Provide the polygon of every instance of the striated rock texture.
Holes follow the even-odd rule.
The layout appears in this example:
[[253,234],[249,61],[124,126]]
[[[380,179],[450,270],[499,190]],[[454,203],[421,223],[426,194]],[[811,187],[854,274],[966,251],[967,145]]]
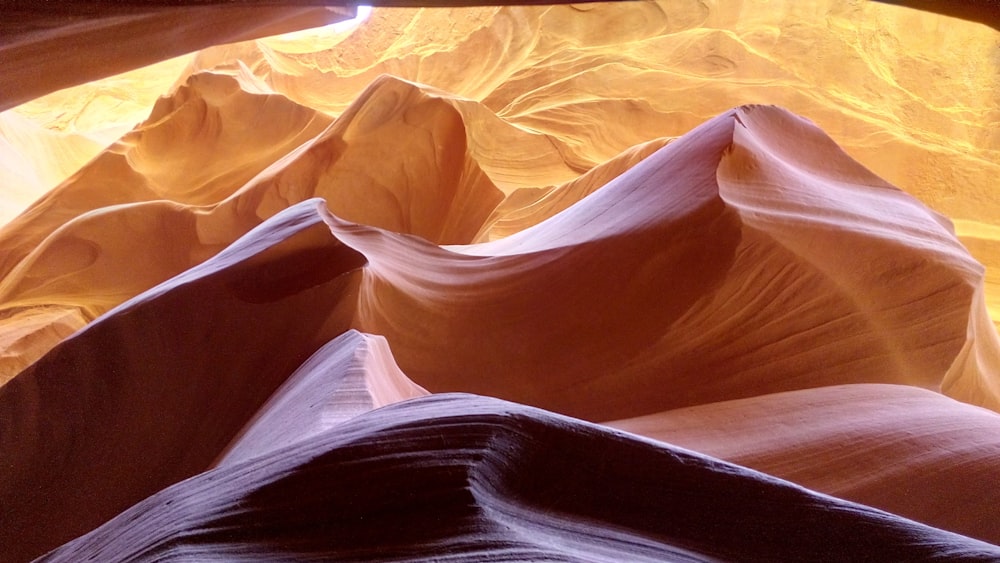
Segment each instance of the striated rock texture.
[[[0,143],[0,178],[15,177],[15,187],[0,194],[7,219],[64,178],[124,131],[99,124],[131,125],[143,119],[156,96],[202,68],[252,74],[269,89],[332,116],[340,115],[380,74],[390,74],[481,102],[508,123],[545,135],[577,175],[637,144],[659,137],[677,137],[707,119],[741,104],[778,104],[813,120],[866,167],[958,222],[959,234],[990,269],[1000,266],[993,235],[984,245],[981,237],[1000,214],[991,190],[1000,172],[1000,78],[998,32],[984,25],[874,2],[856,0],[805,2],[750,0],[660,2],[600,3],[565,6],[439,9],[376,9],[365,25],[351,31],[310,32],[214,47],[160,66],[21,106],[16,113],[44,121],[50,130],[45,136],[0,122],[11,147],[8,161]],[[543,188],[567,179],[540,173],[522,185]],[[1000,317],[994,283],[989,284],[993,317]],[[491,151],[490,137],[476,139]],[[53,160],[68,168],[57,175]]]
[[[211,470],[150,497],[99,529],[47,555],[40,561],[75,561],[87,558],[175,558],[205,561],[341,559],[391,561],[422,561],[446,556],[453,561],[516,560],[622,561],[929,560],[975,561],[997,558],[999,548],[911,522],[873,509],[819,495],[762,474],[670,446],[652,443],[536,409],[473,396],[438,395],[362,415],[316,438],[234,466]],[[595,451],[606,457],[595,465]]]
[[53,91],[151,64],[215,44],[256,38],[334,23],[353,17],[355,10],[344,7],[325,7],[313,2],[292,2],[287,5],[241,6],[234,3],[206,2],[185,6],[167,1],[128,2],[102,1],[81,2],[73,0],[46,4],[44,8],[29,0],[7,0],[4,6],[4,17],[0,25],[0,59],[5,79],[0,88],[0,110],[7,109]]
[[996,506],[998,494],[993,485],[997,480],[998,428],[995,414],[911,386],[862,384],[822,387],[683,408],[607,424],[738,463],[835,496],[878,507],[902,515],[1000,544],[1000,532],[993,518],[983,518]]
[[[776,3],[766,17],[751,3],[647,2],[564,6],[377,11],[360,27],[218,46],[129,75],[152,77],[165,68],[181,77],[132,130],[121,115],[101,126],[99,107],[75,109],[69,92],[0,115],[0,178],[31,191],[59,183],[0,229],[0,560],[427,560],[1000,560],[996,483],[1000,475],[1000,342],[989,314],[993,276],[973,255],[994,257],[993,201],[976,197],[996,169],[994,76],[971,76],[955,89],[906,81],[959,52],[977,69],[997,32],[966,22],[964,39],[930,39],[936,58],[907,55],[890,41],[905,26],[944,26],[936,16],[868,4]],[[836,62],[801,58],[806,43],[825,53],[855,53]],[[55,118],[51,99],[70,109]],[[61,133],[37,125],[56,118]]]

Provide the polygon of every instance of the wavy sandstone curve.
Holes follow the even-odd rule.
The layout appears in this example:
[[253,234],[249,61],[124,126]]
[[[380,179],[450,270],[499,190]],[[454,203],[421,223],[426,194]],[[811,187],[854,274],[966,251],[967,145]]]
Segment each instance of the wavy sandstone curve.
[[[944,380],[968,378],[976,392],[949,386],[965,400],[996,408],[994,363],[988,361],[968,368],[961,360],[968,345],[990,356],[994,340],[969,338],[969,326],[987,314],[974,297],[982,282],[982,269],[959,244],[946,221],[857,165],[811,124],[776,108],[750,107],[720,116],[663,148],[564,212],[499,241],[443,248],[385,232],[330,220],[336,236],[369,258],[356,325],[362,330],[386,335],[403,370],[431,391],[464,390],[506,398],[593,420],[621,418],[624,412],[645,412],[792,389],[851,382],[893,382],[939,389]],[[824,149],[821,173],[809,168],[817,163],[796,160],[796,147]],[[813,249],[797,248],[788,238],[816,242]],[[434,353],[441,341],[455,345],[450,354]],[[421,318],[422,331],[411,331],[405,319]],[[587,275],[587,285],[572,283],[577,275]],[[795,145],[775,133],[789,130]],[[520,321],[531,318],[532,330],[525,332]],[[772,178],[757,178],[761,171],[773,171]],[[907,273],[922,283],[904,282]],[[481,374],[470,383],[465,373]],[[409,268],[416,256],[421,269]]]
[[605,424],[700,452],[788,480],[820,492],[878,508],[934,526],[998,544],[1000,536],[994,520],[982,517],[996,507],[998,469],[995,462],[1000,446],[997,414],[910,386],[877,384],[857,384],[814,388],[691,407]]
[[408,379],[399,369],[384,338],[351,330],[338,336],[322,347],[285,380],[225,449],[213,466],[225,466],[260,457],[294,443],[308,439],[368,411],[390,404],[429,394],[425,390]]
[[[589,168],[634,145],[657,137],[678,135],[737,104],[777,104],[811,118],[868,167],[950,217],[989,221],[997,215],[995,205],[985,196],[997,171],[996,117],[998,113],[995,29],[874,2],[810,2],[730,0],[709,4],[695,0],[636,3],[611,2],[568,6],[387,10],[375,10],[366,25],[350,33],[320,37],[311,44],[280,37],[209,49],[199,54],[193,68],[209,68],[237,56],[273,87],[299,102],[337,115],[379,74],[387,73],[481,101],[510,122],[558,137],[578,164]],[[613,128],[603,116],[614,116]]]
[[308,202],[279,214],[212,259],[127,302],[64,341],[0,389],[0,449],[5,464],[0,476],[0,502],[4,507],[7,525],[0,527],[0,559],[29,560],[89,530],[161,488],[206,470],[243,426],[289,375],[321,345],[347,329],[353,308],[343,298],[356,290],[362,257],[331,238],[313,203]]
[[[216,46],[103,82],[53,94],[0,117],[0,560],[272,559],[643,560],[1000,560],[995,484],[1000,424],[1000,338],[989,314],[996,311],[997,209],[989,189],[997,164],[995,30],[871,3],[674,0],[571,5],[377,10],[365,25]],[[322,10],[272,8],[258,15],[234,7],[232,26],[264,30]],[[116,20],[122,33],[158,22],[139,15]],[[60,42],[59,25],[31,40]],[[94,19],[74,28],[87,36],[104,24]],[[33,59],[0,62],[23,72]],[[40,73],[28,87],[63,78]],[[198,33],[173,47],[191,49]]]
[[[263,403],[307,353],[351,327],[384,335],[404,373],[430,391],[456,389],[501,396],[594,420],[607,420],[783,390],[870,381],[939,386],[965,342],[978,268],[940,219],[891,186],[869,185],[875,177],[846,157],[829,151],[817,170],[788,148],[834,144],[812,125],[778,108],[750,107],[724,114],[658,151],[572,207],[515,235],[489,243],[442,247],[417,237],[339,219],[317,200],[305,201],[273,216],[216,257],[122,305],[60,345],[0,390],[4,443],[12,467],[0,493],[25,527],[7,530],[29,539],[33,530],[85,531],[142,497],[231,455],[237,460],[263,454],[292,435],[311,435],[303,408],[296,382],[314,371],[306,365],[267,406]],[[850,250],[855,270],[827,252],[792,253],[769,222],[788,227],[765,212],[782,217],[794,212],[798,234],[829,231],[831,223],[868,242]],[[48,502],[40,508],[20,493],[35,467],[89,465],[94,454],[135,468],[137,452],[151,469],[129,485],[121,474],[82,472],[57,484],[40,480]],[[140,447],[149,427],[140,408],[152,402],[180,421],[159,431],[174,436],[153,449]],[[932,338],[923,327],[893,320],[910,306],[925,310],[945,293]],[[143,337],[96,363],[92,351],[134,332],[133,326],[156,326],[156,345]],[[262,376],[261,356],[235,352],[256,342],[274,347],[274,335],[298,345],[269,360],[269,377]],[[788,313],[829,333],[812,339],[817,353],[795,339],[803,327],[789,322],[761,322],[761,316]],[[199,409],[225,395],[230,403],[225,425],[216,420],[210,433],[199,430]],[[726,343],[697,326],[727,327],[713,316],[760,328]],[[792,280],[823,272],[810,293],[773,285],[773,276],[804,268]],[[58,507],[82,503],[78,490],[107,492],[83,517],[68,518]],[[914,284],[886,269],[886,254],[933,285]],[[829,342],[855,347],[844,367],[830,361]],[[111,370],[113,395],[80,393]],[[227,395],[252,368],[256,382],[239,400]],[[680,347],[679,334],[695,334],[715,344],[713,348]],[[569,285],[555,273],[596,272],[587,285]],[[879,293],[890,280],[900,280],[890,289],[900,302],[880,309]],[[89,412],[85,425],[45,413]],[[796,144],[774,144],[773,131],[794,132]],[[899,214],[895,223],[865,215],[890,208]],[[792,340],[800,354],[776,354],[774,346]],[[110,421],[136,420],[129,433],[116,432]],[[224,448],[257,411],[258,415],[225,455]],[[786,304],[775,308],[765,290],[773,286]],[[613,302],[597,302],[623,286],[630,291]],[[825,316],[807,316],[818,297]],[[859,339],[859,319],[876,328]],[[733,296],[750,290],[762,300],[739,300]],[[754,353],[774,358],[763,371]],[[329,374],[323,373],[320,388],[331,394]],[[180,327],[191,323],[211,331],[194,333]],[[182,380],[159,372],[163,369],[184,373]],[[49,428],[42,444],[33,428]],[[484,317],[491,320],[488,333],[478,330]],[[560,301],[554,288],[572,288]],[[67,450],[60,442],[69,438],[78,446]],[[822,283],[833,283],[842,293],[830,292]],[[519,321],[534,315],[529,331]],[[288,415],[277,405],[291,399]],[[849,211],[852,221],[832,220]],[[886,362],[886,347],[899,353]],[[412,386],[400,371],[393,377]],[[77,366],[70,379],[64,367]],[[190,318],[198,310],[205,322]]]
[[[0,368],[0,378],[8,379],[59,341],[38,330],[30,347],[23,345],[23,321],[15,315],[29,307],[47,307],[61,314],[77,314],[89,321],[119,303],[203,261],[270,216],[292,204],[317,196],[324,197],[333,210],[346,218],[447,243],[471,242],[505,191],[515,190],[526,181],[521,170],[530,170],[529,181],[561,180],[573,175],[546,139],[510,127],[475,104],[389,77],[380,78],[334,123],[316,112],[264,91],[244,74],[204,73],[192,77],[174,96],[162,99],[147,121],[0,231],[0,244],[9,249],[0,262],[0,300],[11,321],[0,321],[0,331],[26,350],[22,354],[12,345]],[[170,139],[199,139],[200,152]],[[374,158],[385,165],[374,169],[367,164]],[[195,170],[191,175],[175,176],[177,170]],[[134,268],[137,255],[142,261],[142,270]]]
[[160,492],[91,533],[46,555],[40,561],[72,561],[94,556],[118,562],[135,558],[196,558],[210,562],[236,558],[302,560],[320,558],[419,562],[445,553],[453,560],[719,561],[904,559],[910,561],[978,561],[1000,557],[1000,548],[928,527],[873,509],[818,494],[759,473],[678,448],[655,443],[521,405],[464,395],[441,395],[412,400],[368,413],[309,439],[254,460],[210,471]]
[[[401,368],[415,383],[432,391],[460,390],[501,397],[593,420],[608,420],[782,391],[848,383],[885,382],[939,388],[965,353],[988,355],[990,340],[970,340],[969,323],[986,317],[975,290],[982,285],[982,269],[957,242],[945,221],[855,163],[813,125],[779,108],[757,106],[734,109],[663,147],[571,207],[509,237],[486,243],[441,247],[416,236],[340,219],[317,201],[305,201],[273,216],[219,255],[111,311],[20,374],[0,391],[10,472],[5,476],[7,504],[24,526],[38,530],[54,525],[81,533],[158,488],[207,468],[233,437],[304,356],[349,327],[384,336]],[[273,370],[215,431],[199,437],[193,448],[191,426],[179,425],[174,438],[143,454],[152,474],[126,486],[121,475],[86,472],[47,488],[42,513],[17,491],[40,464],[88,466],[87,456],[135,456],[149,422],[121,434],[90,415],[83,430],[52,412],[106,413],[106,422],[141,417],[142,405],[151,400],[169,411],[188,394],[157,382],[157,396],[131,404],[128,393],[173,365],[156,355],[166,353],[183,362],[185,377],[214,382],[203,403],[224,389],[211,373],[224,369],[232,386],[257,358],[223,351],[245,347],[246,315],[261,315],[252,341],[263,343],[293,319],[309,336],[273,360]],[[84,518],[60,516],[60,506],[81,503],[77,489],[108,492]],[[205,298],[211,303],[205,325],[216,345],[205,347],[205,335],[178,333]],[[255,434],[282,433],[279,423],[248,428],[247,443],[235,442],[236,460],[262,452]],[[113,363],[117,390],[110,399],[83,394]],[[157,327],[157,346],[140,337],[132,347],[111,343],[147,323]],[[94,445],[65,456],[58,436]],[[277,168],[234,195],[260,193]],[[327,131],[351,132],[359,119],[346,116]],[[960,373],[974,381],[994,381],[994,372],[973,370]],[[92,351],[109,345],[121,351],[95,364]],[[196,425],[195,403],[171,414]],[[996,398],[979,390],[964,399],[990,405]],[[42,447],[33,429],[44,420],[49,438]],[[321,136],[295,153],[305,156],[328,137]],[[822,237],[859,242],[834,249]],[[185,444],[182,464],[169,444]],[[580,272],[589,272],[587,285],[571,282]],[[66,376],[67,365],[93,366]],[[28,528],[11,528],[9,532],[31,537]],[[931,313],[933,325],[913,322]],[[265,409],[259,416],[282,416]]]

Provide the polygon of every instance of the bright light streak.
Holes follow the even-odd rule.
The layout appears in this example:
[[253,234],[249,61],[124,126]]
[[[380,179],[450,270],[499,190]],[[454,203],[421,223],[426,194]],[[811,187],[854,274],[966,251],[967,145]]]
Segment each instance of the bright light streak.
[[372,6],[357,6],[356,17],[339,21],[329,25],[292,32],[258,40],[263,43],[274,43],[281,44],[283,49],[288,49],[292,43],[303,45],[309,45],[317,49],[329,48],[346,37],[368,19],[372,11]]
[[362,23],[370,16],[372,10],[372,6],[359,5],[357,8],[357,13],[356,17],[338,22],[322,28],[322,31],[334,33],[342,33],[350,31],[357,28]]

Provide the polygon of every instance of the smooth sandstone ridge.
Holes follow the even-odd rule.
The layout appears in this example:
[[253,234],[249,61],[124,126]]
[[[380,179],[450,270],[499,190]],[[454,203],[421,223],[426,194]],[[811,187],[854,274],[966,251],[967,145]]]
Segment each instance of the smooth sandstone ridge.
[[[228,560],[332,560],[427,561],[445,554],[450,561],[726,561],[850,560],[981,561],[998,557],[1000,549],[866,507],[810,492],[787,482],[665,444],[657,444],[521,405],[467,395],[437,395],[374,411],[309,440],[233,466],[211,470],[150,497],[92,533],[51,552],[39,561],[78,561],[85,558]],[[745,502],[748,495],[769,499],[762,503]],[[595,449],[607,456],[595,467]]]
[[[673,0],[657,2],[437,9],[376,9],[364,26],[309,31],[210,48],[104,81],[62,91],[0,114],[0,179],[11,178],[12,188],[0,193],[0,221],[7,221],[94,156],[130,126],[144,119],[156,98],[199,70],[247,72],[272,91],[331,116],[339,116],[380,74],[389,74],[481,102],[510,124],[546,135],[575,173],[581,173],[638,144],[660,137],[676,137],[725,110],[741,104],[778,104],[813,120],[867,167],[958,223],[960,237],[990,270],[1000,269],[1000,249],[992,232],[1000,213],[991,189],[1000,172],[1000,111],[997,30],[984,25],[869,1],[820,1],[728,0],[710,3]],[[991,281],[986,300],[994,319],[1000,319],[1000,293]],[[540,176],[521,185],[550,185],[563,179]],[[479,136],[487,151],[505,140]],[[31,74],[31,76],[72,76],[68,71]],[[22,122],[25,116],[44,124],[44,129]],[[232,20],[248,25],[242,15]]]
[[[995,167],[986,76],[952,91],[918,90],[905,69],[937,68],[934,59],[898,56],[892,29],[940,20],[869,4],[776,3],[777,23],[765,24],[752,3],[648,3],[379,11],[354,31],[315,32],[219,46],[159,66],[174,74],[146,118],[130,130],[120,114],[102,129],[97,109],[62,116],[61,133],[36,124],[48,101],[0,115],[0,180],[48,192],[0,229],[0,561],[244,560],[568,560],[572,561],[999,560],[996,457],[1000,454],[1000,342],[989,312],[993,274],[972,256],[992,256],[997,230],[987,208],[949,200],[932,185],[977,192]],[[822,49],[849,47],[844,73],[871,79],[833,84],[792,56],[815,29],[816,13],[823,13]],[[992,29],[960,26],[970,34],[933,52],[976,54]],[[959,166],[967,183],[929,173]],[[863,96],[883,91],[879,106]]]
[[[218,254],[112,309],[0,387],[1,449],[7,464],[0,495],[15,525],[2,529],[15,558],[39,554],[95,527],[162,488],[202,472],[260,458],[289,444],[319,440],[352,416],[381,405],[432,392],[463,390],[510,399],[599,422],[700,405],[710,413],[723,401],[848,384],[865,397],[865,383],[889,383],[943,390],[971,402],[995,405],[993,366],[968,359],[995,356],[994,341],[969,329],[987,315],[981,300],[982,268],[969,257],[940,217],[854,163],[813,125],[779,108],[756,106],[729,111],[658,150],[573,206],[508,237],[489,242],[441,246],[410,233],[339,219],[322,200],[310,199],[278,212]],[[928,523],[991,539],[990,526],[971,528],[935,511],[939,496],[899,509],[890,498],[865,498],[871,505],[912,512]],[[922,447],[903,447],[885,428],[872,438],[895,454],[879,458],[919,472],[929,450],[948,444],[933,434]],[[932,490],[953,490],[968,482],[968,474],[952,472],[932,482]],[[780,456],[796,456],[799,436],[778,436]],[[992,511],[992,503],[964,507],[978,523]],[[965,466],[997,446],[988,440],[971,449]],[[847,257],[840,257],[822,237],[840,236]],[[56,480],[41,469],[78,468]],[[604,541],[612,559],[632,552]],[[847,493],[830,484],[810,483],[816,490]],[[981,410],[989,425],[1000,421],[995,413]],[[888,468],[881,487],[897,482]],[[964,414],[939,415],[954,425]],[[295,156],[309,159],[310,142]],[[322,549],[362,549],[333,543]],[[373,89],[399,86],[387,79]],[[823,439],[820,426],[806,438]],[[918,322],[928,310],[936,322]],[[100,215],[118,224],[112,210]],[[832,443],[854,439],[849,431]],[[656,428],[641,433],[661,438]]]
[[[636,144],[661,136],[678,136],[703,121],[739,104],[778,104],[813,120],[864,165],[951,218],[992,224],[999,213],[990,189],[998,171],[1000,143],[996,30],[986,26],[875,2],[841,1],[727,0],[709,3],[692,0],[672,0],[668,2],[603,3],[554,6],[450,9],[376,9],[366,23],[351,32],[308,32],[210,48],[197,53],[186,72],[175,65],[158,73],[161,92],[196,70],[243,65],[272,89],[306,105],[337,116],[380,74],[390,74],[482,102],[507,121],[549,135],[565,146],[563,153],[574,164],[587,169]],[[94,113],[107,120],[110,100],[119,101],[113,112],[142,120],[135,98],[121,91],[123,81],[144,89],[158,81],[148,72],[77,91],[69,104],[64,97],[53,100],[56,116],[42,99],[24,110],[64,132],[92,132]]]

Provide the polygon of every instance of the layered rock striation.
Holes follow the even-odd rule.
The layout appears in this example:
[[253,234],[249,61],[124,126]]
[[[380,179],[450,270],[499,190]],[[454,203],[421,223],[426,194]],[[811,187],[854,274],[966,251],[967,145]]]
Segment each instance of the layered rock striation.
[[[979,99],[982,83],[916,96],[902,69],[934,61],[885,58],[886,28],[924,20],[875,6],[845,5],[824,13],[823,49],[853,47],[844,72],[870,80],[829,86],[814,66],[788,62],[808,30],[787,23],[815,8],[783,4],[773,30],[755,12],[651,2],[577,6],[381,11],[365,26],[302,43],[290,36],[210,48],[194,56],[175,89],[157,101],[149,116],[0,229],[0,558],[4,560],[273,559],[482,560],[989,560],[999,558],[995,459],[1000,449],[1000,342],[989,314],[991,277],[972,254],[991,256],[994,235],[988,208],[949,201],[931,183],[976,191],[992,170],[989,116],[995,102]],[[25,113],[4,113],[0,125],[24,134],[0,148],[0,164],[26,178],[60,157],[17,160],[24,147],[84,147],[21,124]],[[901,178],[905,192],[854,159],[884,153],[888,179]],[[922,174],[961,163],[970,185]],[[876,27],[847,29],[861,14],[883,14]],[[856,92],[882,91],[884,105],[870,108]]]

